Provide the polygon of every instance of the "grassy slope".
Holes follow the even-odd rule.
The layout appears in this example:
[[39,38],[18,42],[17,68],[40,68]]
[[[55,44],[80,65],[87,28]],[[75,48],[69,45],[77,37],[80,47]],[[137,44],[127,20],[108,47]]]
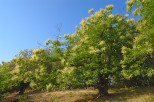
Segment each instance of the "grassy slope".
[[133,89],[135,88],[127,89],[115,89],[109,90],[109,94],[111,94],[107,97],[101,97],[97,98],[97,90],[90,89],[84,90],[74,90],[64,91],[50,92],[32,91],[26,92],[26,94],[22,96],[18,96],[17,93],[10,94],[10,95],[5,98],[2,102],[11,102],[11,100],[20,99],[20,102],[154,102],[154,87],[152,88],[143,88]]

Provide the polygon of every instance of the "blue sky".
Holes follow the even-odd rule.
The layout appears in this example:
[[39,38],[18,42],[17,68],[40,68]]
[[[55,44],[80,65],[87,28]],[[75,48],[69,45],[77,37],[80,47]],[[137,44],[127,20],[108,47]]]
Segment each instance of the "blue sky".
[[39,43],[38,42],[43,45],[44,43],[48,38],[55,39],[54,35],[58,34],[57,25],[62,25],[61,29],[61,33],[62,37],[63,35],[68,33],[72,34],[75,30],[75,25],[79,26],[81,19],[90,16],[87,11],[92,8],[96,11],[100,10],[100,8],[105,8],[105,6],[109,4],[113,4],[114,5],[113,14],[119,13],[123,15],[126,14],[126,3],[125,5],[126,0],[0,0],[0,64],[2,60],[6,62],[11,60],[15,55],[19,53],[20,50],[28,49],[32,49],[40,47]]

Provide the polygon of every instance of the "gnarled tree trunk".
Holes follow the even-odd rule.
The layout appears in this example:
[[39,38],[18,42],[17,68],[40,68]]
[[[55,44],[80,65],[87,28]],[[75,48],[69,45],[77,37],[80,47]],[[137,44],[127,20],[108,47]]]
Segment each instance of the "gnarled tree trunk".
[[107,96],[108,94],[108,79],[109,81],[108,76],[107,74],[103,75],[105,74],[98,74],[98,84],[99,96]]

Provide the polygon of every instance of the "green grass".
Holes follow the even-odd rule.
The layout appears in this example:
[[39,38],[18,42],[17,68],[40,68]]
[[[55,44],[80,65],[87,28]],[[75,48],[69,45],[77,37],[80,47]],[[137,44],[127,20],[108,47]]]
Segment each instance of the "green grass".
[[35,91],[30,92],[30,91],[28,92],[24,95],[20,96],[15,93],[9,94],[6,98],[1,101],[4,102],[9,102],[12,100],[18,99],[21,102],[56,102],[154,102],[154,87],[150,87],[146,88],[128,88],[114,89],[110,89],[109,92],[110,95],[106,97],[98,97],[97,99],[97,95],[98,91],[93,89],[79,90],[69,90],[65,91],[47,92]]

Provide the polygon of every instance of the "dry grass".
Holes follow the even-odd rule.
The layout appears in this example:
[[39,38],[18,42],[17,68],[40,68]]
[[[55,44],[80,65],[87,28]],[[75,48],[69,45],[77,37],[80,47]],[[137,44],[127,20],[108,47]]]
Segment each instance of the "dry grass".
[[2,102],[12,102],[13,100],[17,100],[21,102],[154,102],[154,87],[150,87],[152,88],[146,88],[142,89],[140,88],[136,89],[132,88],[128,89],[115,89],[109,90],[109,93],[110,95],[106,97],[100,97],[96,99],[97,95],[97,90],[88,89],[86,90],[74,90],[62,91],[50,92],[32,91],[28,91],[22,96],[17,95],[17,93],[13,93],[8,96],[4,99],[3,98]]

